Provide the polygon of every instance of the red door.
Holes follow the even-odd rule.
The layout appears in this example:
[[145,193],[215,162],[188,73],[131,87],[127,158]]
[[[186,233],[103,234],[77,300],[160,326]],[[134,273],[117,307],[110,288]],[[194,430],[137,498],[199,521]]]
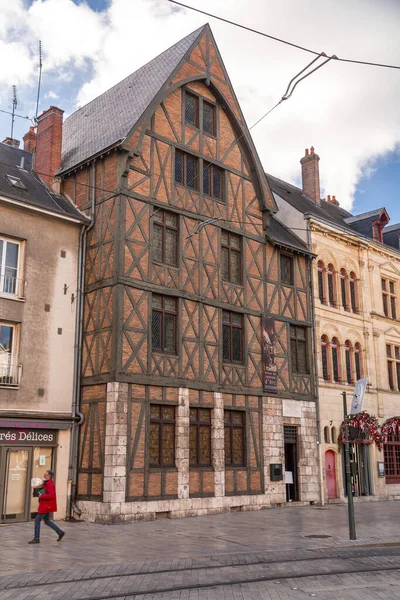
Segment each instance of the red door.
[[337,498],[336,480],[335,459],[335,454],[332,450],[328,450],[325,454],[326,483],[327,487],[328,494],[328,498]]

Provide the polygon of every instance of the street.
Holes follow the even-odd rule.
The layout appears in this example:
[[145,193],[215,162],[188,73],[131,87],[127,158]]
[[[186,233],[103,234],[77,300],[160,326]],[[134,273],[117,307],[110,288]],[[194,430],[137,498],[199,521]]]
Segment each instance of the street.
[[357,541],[349,542],[347,526],[347,507],[343,505],[286,508],[125,525],[105,526],[82,523],[61,523],[67,534],[60,544],[51,530],[43,526],[40,546],[28,546],[27,542],[32,536],[32,524],[1,526],[0,600],[71,600],[119,600],[131,598],[147,600],[211,600],[262,599],[291,600],[313,597],[325,600],[372,598],[400,599],[400,564],[399,501],[356,503]]

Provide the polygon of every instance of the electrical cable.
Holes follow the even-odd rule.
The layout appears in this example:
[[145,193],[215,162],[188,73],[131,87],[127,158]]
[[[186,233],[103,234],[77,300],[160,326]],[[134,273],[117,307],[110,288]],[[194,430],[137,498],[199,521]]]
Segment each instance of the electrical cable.
[[[168,0],[168,2],[202,14],[240,28],[262,36],[312,54],[316,55],[320,55],[321,53],[277,37],[230,20],[205,11],[174,0]],[[400,66],[374,62],[343,58],[340,58],[333,54],[330,58],[343,62],[367,65],[400,70]]]

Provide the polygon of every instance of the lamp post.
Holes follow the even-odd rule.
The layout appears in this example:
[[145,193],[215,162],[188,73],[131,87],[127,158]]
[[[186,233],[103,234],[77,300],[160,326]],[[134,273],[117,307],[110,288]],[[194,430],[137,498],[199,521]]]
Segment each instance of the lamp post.
[[348,504],[349,533],[350,540],[355,540],[356,538],[355,518],[354,509],[354,502],[352,488],[350,461],[349,434],[347,416],[347,396],[345,391],[342,392],[343,400],[344,423],[345,433],[345,461],[346,481]]

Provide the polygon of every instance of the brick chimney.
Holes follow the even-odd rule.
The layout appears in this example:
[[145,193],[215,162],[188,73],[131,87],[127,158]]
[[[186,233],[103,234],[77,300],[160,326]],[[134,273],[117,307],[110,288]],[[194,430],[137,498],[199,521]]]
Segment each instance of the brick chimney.
[[63,110],[53,106],[51,106],[48,110],[44,111],[38,118],[37,125],[36,148],[34,162],[34,169],[45,183],[50,187],[53,187],[54,176],[61,165],[62,133],[63,117]]
[[24,135],[23,139],[24,143],[24,150],[31,153],[35,150],[36,146],[36,137],[37,137],[33,126],[31,126],[28,132]]
[[339,203],[336,198],[334,194],[332,197],[329,194],[327,197],[327,202],[328,202],[337,206],[339,206]]
[[14,147],[19,148],[20,145],[20,141],[9,137],[6,137],[3,141],[2,143]]
[[319,156],[315,154],[314,147],[311,147],[310,152],[307,148],[305,151],[305,156],[300,161],[302,168],[302,182],[303,192],[319,205],[320,205],[320,190],[319,167]]

